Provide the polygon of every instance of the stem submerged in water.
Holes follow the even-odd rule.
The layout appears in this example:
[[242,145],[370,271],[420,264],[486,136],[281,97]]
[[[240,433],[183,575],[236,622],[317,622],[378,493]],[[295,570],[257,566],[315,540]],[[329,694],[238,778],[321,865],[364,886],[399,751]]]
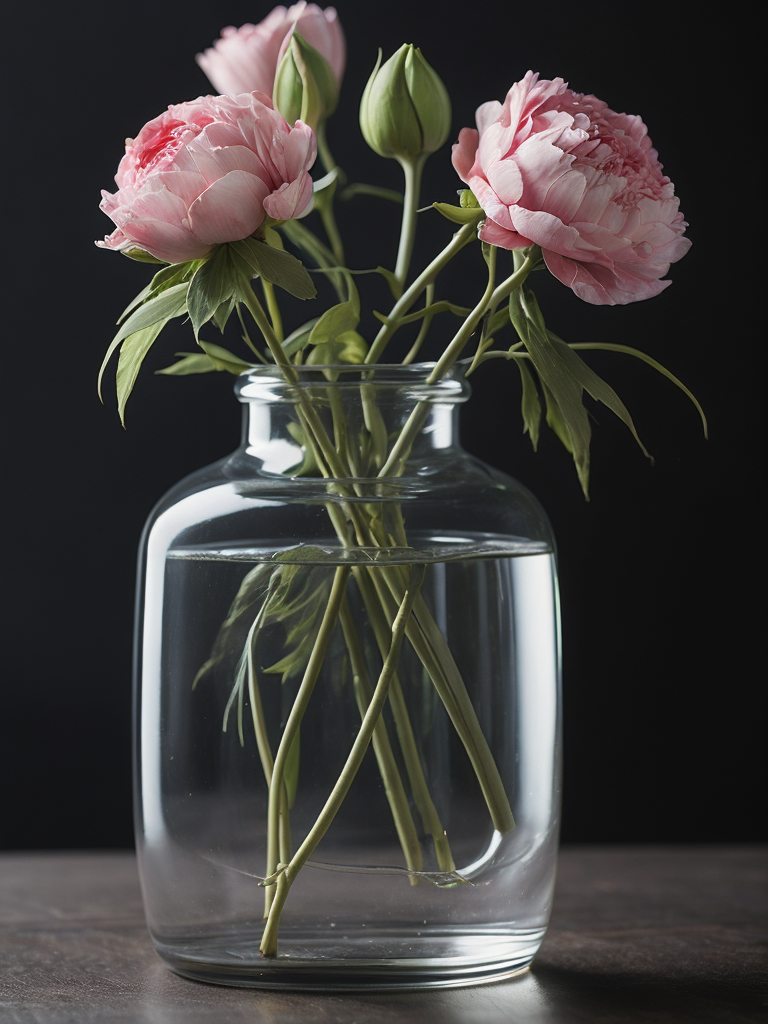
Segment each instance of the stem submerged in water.
[[306,838],[288,864],[276,865],[265,881],[272,886],[276,883],[276,889],[263,935],[260,950],[265,957],[275,957],[277,953],[277,936],[280,919],[291,884],[326,832],[339,809],[359,768],[380,718],[398,661],[408,621],[424,577],[424,567],[413,566],[399,609],[392,626],[391,644],[375,689],[358,733],[343,769],[324,807]]

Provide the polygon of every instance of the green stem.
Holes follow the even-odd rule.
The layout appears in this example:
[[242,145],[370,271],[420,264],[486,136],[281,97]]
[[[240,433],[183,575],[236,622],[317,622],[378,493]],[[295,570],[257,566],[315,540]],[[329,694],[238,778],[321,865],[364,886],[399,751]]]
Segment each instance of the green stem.
[[426,161],[426,155],[415,158],[401,160],[405,183],[402,220],[395,275],[400,285],[404,286],[408,273],[416,232],[417,213],[423,169]]
[[[536,260],[527,256],[520,268],[497,287],[493,288],[493,280],[491,275],[483,297],[463,323],[428,376],[426,382],[431,385],[441,379],[455,363],[485,314],[494,311],[501,301],[522,284],[532,270]],[[415,406],[400,433],[385,463],[379,473],[379,478],[396,474],[398,466],[402,466],[407,458],[414,441],[424,423],[428,410],[428,404],[424,400]]]
[[[274,763],[269,742],[254,658],[255,635],[263,615],[259,614],[250,628],[246,643],[247,671],[251,712],[257,746],[268,789],[271,787],[274,768]],[[279,843],[280,859],[285,862],[291,858],[291,833],[287,789],[284,783],[280,788],[279,827]],[[264,917],[268,914],[271,901],[270,889],[265,889],[265,904]]]
[[[434,843],[438,866],[441,871],[454,871],[455,867],[447,837],[436,808],[432,800],[422,766],[408,711],[397,672],[394,673],[390,691],[390,701],[396,729],[415,803],[426,832],[431,835]],[[386,596],[377,594],[376,585],[376,571],[355,567],[353,573],[364,603],[382,658],[386,656],[390,617],[394,608],[390,605]]]
[[[428,332],[432,318],[428,313],[424,317],[418,334],[411,348],[402,361],[402,365],[408,365],[413,362],[421,348]],[[434,294],[434,284],[429,284],[425,291],[425,307],[428,307],[433,302]]]
[[[281,793],[284,786],[284,775],[288,757],[322,666],[330,639],[336,624],[350,569],[347,565],[336,569],[329,599],[309,660],[283,732],[274,762],[269,790],[266,878],[270,878],[276,871],[280,862],[279,850]],[[266,886],[272,901],[275,897],[274,882]],[[272,919],[272,909],[268,920]]]
[[450,242],[414,281],[395,304],[387,318],[388,322],[381,327],[365,359],[366,364],[374,363],[378,361],[391,337],[399,326],[398,319],[405,315],[424,290],[435,278],[440,271],[462,248],[476,237],[477,224],[473,222],[462,226],[453,236]]
[[[379,719],[373,733],[373,748],[397,833],[409,871],[416,872],[421,870],[423,865],[421,849],[405,791],[395,760],[384,721]],[[340,620],[352,666],[354,688],[359,709],[363,719],[371,702],[373,690],[368,673],[361,641],[350,609],[345,597],[341,607]],[[410,874],[411,885],[419,884],[415,874]]]
[[[264,930],[260,950],[265,957],[275,957],[277,953],[277,937],[280,919],[291,884],[327,831],[349,790],[368,747],[384,706],[393,674],[397,665],[409,618],[423,579],[424,568],[413,567],[403,598],[392,626],[391,644],[375,689],[359,730],[341,773],[313,827],[288,864],[284,865],[276,879],[277,889]],[[267,877],[268,884],[273,884],[272,877],[279,870],[277,863]],[[282,749],[286,737],[281,742]],[[344,570],[336,569],[337,574]]]
[[276,337],[281,346],[284,339],[284,335],[281,314],[278,303],[276,298],[274,286],[262,278],[262,285],[272,326]]

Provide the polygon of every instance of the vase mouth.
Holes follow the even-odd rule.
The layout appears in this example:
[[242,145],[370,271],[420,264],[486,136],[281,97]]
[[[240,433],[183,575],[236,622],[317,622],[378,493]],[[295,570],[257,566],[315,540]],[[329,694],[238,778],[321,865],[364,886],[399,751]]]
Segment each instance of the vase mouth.
[[465,377],[467,360],[455,363],[438,381],[429,381],[429,377],[437,364],[433,362],[412,363],[407,365],[383,363],[367,364],[317,364],[291,365],[297,378],[295,382],[288,381],[279,366],[272,364],[252,367],[240,374],[235,383],[235,392],[240,402],[259,401],[281,401],[296,402],[299,391],[322,389],[358,390],[362,387],[371,386],[380,391],[396,392],[416,400],[451,404],[468,400],[471,388]]

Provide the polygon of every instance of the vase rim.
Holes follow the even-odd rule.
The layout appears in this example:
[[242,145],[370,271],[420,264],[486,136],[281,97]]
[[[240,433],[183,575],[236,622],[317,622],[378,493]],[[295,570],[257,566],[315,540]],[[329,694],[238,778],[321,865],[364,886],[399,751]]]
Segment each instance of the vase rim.
[[454,403],[466,401],[470,393],[470,386],[464,375],[469,361],[463,360],[456,363],[437,381],[430,383],[427,379],[436,362],[354,364],[313,364],[291,365],[299,379],[295,384],[287,381],[277,364],[268,364],[251,367],[239,375],[235,382],[235,392],[240,401],[275,399],[291,400],[297,386],[303,389],[324,388],[357,389],[366,382],[394,391],[406,391],[416,399]]

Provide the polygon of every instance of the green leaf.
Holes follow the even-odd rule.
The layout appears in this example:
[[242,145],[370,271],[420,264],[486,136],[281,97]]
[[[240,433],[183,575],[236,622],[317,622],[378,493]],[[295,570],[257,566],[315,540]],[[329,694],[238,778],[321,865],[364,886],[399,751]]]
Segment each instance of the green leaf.
[[211,319],[222,305],[228,303],[237,290],[240,276],[230,257],[228,245],[220,245],[213,252],[196,270],[189,284],[187,304],[196,339],[203,325]]
[[524,432],[529,434],[534,450],[537,449],[540,431],[541,407],[535,381],[523,358],[514,360],[518,367],[521,376],[522,390],[521,408],[524,425]]
[[338,304],[325,311],[312,329],[308,342],[313,345],[336,341],[344,333],[355,330],[360,320],[360,305],[359,296],[351,275],[346,271],[345,276],[350,297],[347,301]]
[[433,208],[439,212],[442,216],[455,223],[462,225],[470,223],[478,223],[485,218],[484,210],[477,208],[472,208],[458,207],[450,204],[440,203],[433,203]]
[[216,371],[218,368],[209,356],[202,353],[176,353],[179,361],[155,372],[161,375],[177,375],[182,376]]
[[237,375],[250,369],[254,364],[243,361],[226,349],[218,345],[200,341],[200,346],[211,360],[217,370],[224,371]]
[[316,287],[301,261],[282,249],[275,248],[255,238],[250,238],[232,243],[228,245],[250,271],[250,276],[260,276],[266,281],[282,288],[299,299],[313,298],[316,294]]
[[318,321],[320,317],[315,317],[294,330],[283,342],[283,349],[287,355],[292,355],[304,348],[309,343],[309,339],[312,329]]
[[547,401],[547,422],[572,454],[584,495],[588,498],[590,427],[588,415],[582,401],[582,386],[566,366],[547,335],[543,320],[532,292],[522,286],[511,293],[509,304],[510,318],[528,352],[545,389]]
[[702,407],[691,391],[672,373],[656,360],[639,350],[625,345],[610,343],[570,343],[569,347],[574,350],[579,349],[611,351],[631,355],[641,360],[662,374],[679,388],[691,400],[698,412],[702,422],[705,437],[708,437],[708,429],[707,420]]
[[166,290],[146,301],[135,310],[122,325],[109,346],[98,375],[98,393],[101,398],[101,383],[104,371],[112,355],[126,338],[159,324],[161,324],[154,336],[156,338],[162,328],[169,320],[186,312],[186,301],[188,285],[185,281],[167,288]]
[[355,330],[342,333],[335,341],[316,345],[312,348],[307,359],[307,365],[348,363],[346,364],[363,364],[368,350],[368,346],[364,338]]
[[165,267],[154,275],[151,282],[140,292],[119,317],[117,323],[119,324],[136,308],[145,301],[175,285],[190,280],[201,261],[195,260],[184,263]]
[[223,302],[216,310],[213,317],[214,322],[223,335],[225,327],[228,320],[234,309],[237,298],[233,295]]
[[641,441],[638,435],[631,416],[625,406],[612,387],[599,377],[565,342],[551,332],[547,332],[549,338],[560,358],[565,371],[570,373],[592,398],[604,404],[622,420],[629,429],[646,457],[651,458]]
[[243,361],[221,346],[200,341],[200,345],[204,353],[176,353],[180,361],[156,372],[160,374],[171,375],[185,375],[217,371],[224,371],[237,375],[249,369],[254,365]]
[[125,409],[126,403],[132,391],[144,358],[165,325],[166,319],[134,333],[124,340],[121,346],[116,376],[116,386],[119,416],[124,427],[125,424]]

